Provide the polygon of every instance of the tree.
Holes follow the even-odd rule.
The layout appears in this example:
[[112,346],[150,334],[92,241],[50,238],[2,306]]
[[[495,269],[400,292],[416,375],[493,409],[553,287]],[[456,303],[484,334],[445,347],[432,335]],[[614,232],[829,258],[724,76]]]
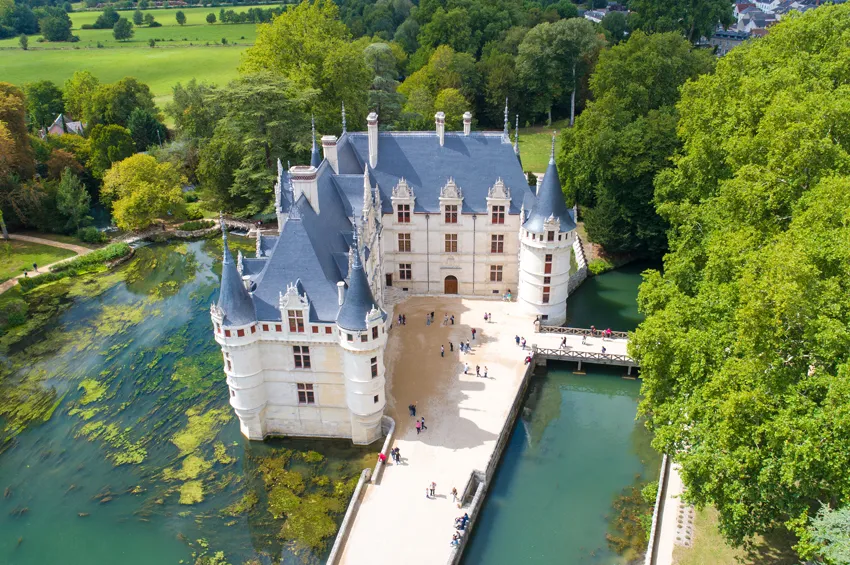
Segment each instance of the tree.
[[206,15],[206,22],[210,24],[215,24],[216,22],[216,15],[212,12]]
[[775,25],[766,39],[744,44],[719,60],[716,71],[684,84],[678,105],[681,151],[672,158],[674,167],[660,172],[654,184],[657,211],[671,225],[663,272],[647,272],[638,299],[646,318],[630,340],[630,352],[640,363],[643,382],[640,409],[654,435],[653,446],[679,462],[689,500],[698,505],[712,504],[718,509],[720,531],[737,544],[756,534],[787,528],[801,538],[821,500],[836,508],[850,499],[850,429],[847,425],[850,386],[850,259],[846,252],[850,234],[850,109],[841,61],[850,29],[850,5],[824,6]]
[[155,27],[159,25],[155,20],[155,17],[150,13],[146,13],[143,18],[144,24],[148,26],[149,27]]
[[199,140],[209,139],[213,134],[217,121],[222,115],[222,110],[216,101],[218,97],[212,96],[216,86],[205,83],[198,83],[195,79],[191,79],[185,86],[178,82],[173,88],[172,102],[167,105],[165,111],[174,121],[176,128],[184,138]]
[[561,101],[566,92],[570,94],[570,126],[574,124],[576,95],[582,76],[592,64],[604,42],[591,22],[582,17],[558,21],[553,24],[545,23],[539,24],[529,31],[520,45],[516,63],[519,76],[529,94],[527,99],[531,104],[533,111],[540,113],[546,112],[551,123],[552,106]]
[[609,11],[603,18],[600,25],[605,30],[607,39],[610,44],[615,45],[625,39],[629,32],[627,17],[623,12],[617,11]]
[[5,16],[0,20],[0,24],[13,30],[13,34],[19,34],[32,35],[38,33],[38,20],[32,9],[27,4],[16,4],[5,12]]
[[67,222],[66,229],[72,229],[76,230],[92,219],[88,216],[90,209],[90,196],[85,187],[70,168],[66,168],[63,172],[56,193],[56,202],[57,210],[63,215],[67,217]]
[[40,8],[41,17],[39,19],[39,27],[43,37],[48,41],[60,42],[74,40],[71,32],[72,24],[70,17],[64,9],[57,7],[47,7],[45,8]]
[[112,205],[112,214],[118,227],[128,230],[144,229],[167,215],[178,216],[184,212],[185,202],[182,193],[182,187],[186,181],[173,167],[170,163],[158,163],[154,157],[142,154],[137,154],[115,163],[104,175],[101,199],[105,205]]
[[833,509],[824,503],[817,514],[811,521],[807,533],[804,537],[806,542],[812,544],[813,552],[823,558],[826,563],[833,565],[838,565],[850,563],[850,505],[839,509]]
[[483,89],[485,103],[483,113],[489,123],[495,126],[501,126],[503,119],[503,107],[505,99],[509,99],[514,107],[519,107],[520,89],[516,74],[515,57],[501,49],[492,49],[484,53],[477,66],[484,84]]
[[113,29],[115,25],[121,17],[113,7],[109,6],[104,9],[103,13],[99,15],[92,27],[96,29]]
[[178,10],[175,15],[177,23],[181,26],[183,26],[186,22],[186,17],[184,12],[180,10]]
[[401,45],[408,54],[412,54],[419,48],[419,44],[417,38],[420,28],[418,22],[414,19],[408,18],[397,28],[393,37],[393,40]]
[[[265,73],[257,75],[246,75],[213,92],[210,97],[224,113],[217,126],[210,142],[202,148],[198,172],[202,188],[216,204],[227,210],[237,211],[241,215],[253,215],[268,207],[277,171],[277,158],[283,162],[299,158],[302,150],[308,148],[309,132],[308,108],[313,107],[317,98],[316,91],[303,89],[291,81]],[[237,152],[240,158],[232,157]]]
[[105,125],[98,124],[92,128],[89,139],[90,143],[90,155],[88,165],[95,177],[101,178],[105,172],[113,163],[133,155],[135,148],[130,132],[126,128],[116,125]]
[[445,113],[445,126],[447,130],[462,130],[463,124],[463,114],[471,108],[470,104],[458,90],[453,88],[448,88],[440,91],[437,95],[434,104],[435,113],[441,111]]
[[144,151],[149,147],[153,145],[160,144],[165,141],[167,137],[167,133],[164,126],[151,111],[140,108],[135,108],[130,115],[127,124],[127,128],[129,129],[137,151]]
[[601,53],[590,83],[594,99],[577,119],[575,127],[563,131],[561,146],[566,150],[557,158],[567,199],[578,202],[582,208],[588,238],[611,252],[635,252],[659,256],[665,250],[667,225],[655,211],[653,181],[659,170],[670,166],[670,159],[679,146],[676,134],[677,113],[674,106],[679,97],[679,89],[685,82],[713,69],[714,58],[707,50],[695,49],[678,33],[648,35],[638,31],[625,42]]
[[718,24],[727,27],[733,23],[734,19],[731,4],[723,0],[629,0],[631,25],[632,29],[640,29],[648,33],[658,32],[679,31],[690,41],[695,44],[702,37],[710,37]]
[[136,26],[140,26],[142,25],[144,16],[143,13],[140,9],[136,9],[133,14],[133,24]]
[[27,109],[31,123],[38,127],[45,127],[52,123],[58,114],[62,113],[64,109],[63,93],[52,81],[46,80],[42,80],[37,82],[27,83],[24,87],[27,103]]
[[280,15],[270,23],[258,25],[255,44],[245,51],[240,71],[247,74],[270,72],[286,79],[303,88],[319,91],[314,108],[318,128],[322,131],[340,132],[340,108],[344,101],[348,114],[348,126],[353,129],[364,122],[367,111],[367,92],[373,76],[364,59],[361,46],[352,43],[349,31],[340,20],[337,6],[331,0],[318,0],[312,3],[304,2]]
[[86,121],[90,121],[92,116],[92,99],[100,84],[98,79],[88,71],[76,71],[64,84],[63,98],[65,103],[65,111],[76,119]]
[[155,113],[156,109],[150,88],[133,77],[125,77],[116,83],[100,85],[92,95],[90,120],[94,122],[110,124],[126,125],[130,115],[135,108],[140,108]]
[[113,30],[113,35],[116,40],[120,41],[124,41],[132,38],[134,34],[133,25],[130,21],[123,17],[116,21]]
[[26,124],[26,103],[24,94],[20,89],[8,83],[0,82],[0,125],[3,125],[7,136],[11,143],[7,143],[4,151],[0,153],[6,161],[9,172],[21,179],[28,179],[33,176],[35,163]]
[[49,158],[46,163],[48,174],[48,178],[52,180],[60,179],[63,172],[67,169],[76,175],[80,175],[84,172],[84,168],[74,154],[64,149],[57,148],[52,150]]
[[21,34],[19,37],[19,44],[22,50],[28,50],[28,38],[25,34]]
[[478,46],[472,32],[469,13],[463,8],[456,8],[446,11],[442,8],[438,8],[429,22],[422,27],[418,37],[420,45],[431,48],[436,48],[440,46],[448,46],[459,52],[468,52],[474,54]]
[[394,124],[400,115],[403,98],[397,91],[398,84],[398,71],[396,67],[396,58],[388,44],[384,43],[373,43],[364,50],[364,60],[375,76],[369,89],[369,108],[376,110],[384,124]]

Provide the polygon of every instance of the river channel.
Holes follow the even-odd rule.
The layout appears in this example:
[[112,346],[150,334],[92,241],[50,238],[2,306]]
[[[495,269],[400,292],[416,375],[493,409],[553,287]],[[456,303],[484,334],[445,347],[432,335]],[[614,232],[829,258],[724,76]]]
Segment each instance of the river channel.
[[[640,381],[623,379],[624,369],[593,365],[583,365],[587,375],[574,374],[575,365],[550,363],[548,370],[532,379],[523,406],[464,555],[464,564],[616,565],[629,563],[640,556],[630,549],[616,551],[607,536],[624,537],[612,526],[619,514],[613,506],[641,484],[657,478],[661,458],[650,446],[651,436],[636,418]],[[568,300],[568,326],[633,330],[640,321],[636,300],[641,271],[654,265],[633,264],[585,281]]]
[[[29,292],[29,322],[0,337],[0,563],[7,565],[84,564],[161,565],[182,563],[204,565],[322,563],[361,470],[373,464],[378,446],[357,449],[348,441],[244,441],[233,415],[221,374],[221,354],[211,336],[209,308],[217,293],[222,242],[215,240],[154,245],[140,248],[129,262],[113,272],[52,283]],[[234,247],[252,251],[255,242],[233,238]]]

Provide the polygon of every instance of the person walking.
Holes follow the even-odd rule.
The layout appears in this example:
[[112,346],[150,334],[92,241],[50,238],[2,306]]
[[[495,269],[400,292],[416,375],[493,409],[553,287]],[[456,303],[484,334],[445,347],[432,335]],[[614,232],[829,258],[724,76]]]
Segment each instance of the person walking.
[[467,352],[470,352],[470,343],[468,339],[466,343],[466,348]]
[[444,347],[442,344],[440,347],[440,351],[441,357],[444,357]]
[[602,346],[602,351],[601,351],[604,355],[606,352],[606,347],[604,346]]
[[443,326],[447,326],[449,322],[448,314],[446,312],[444,315],[444,319],[442,324]]
[[488,369],[485,365],[484,370],[483,378],[488,378]]
[[484,318],[485,324],[488,320],[488,313],[485,312],[484,314]]
[[436,496],[435,495],[436,483],[432,481],[430,485],[430,495],[432,498]]
[[566,347],[566,337],[563,337],[560,344],[559,348],[565,349]]
[[492,317],[492,313],[489,313],[488,315],[488,319],[489,323],[493,323]]
[[452,342],[449,342],[450,348],[450,352],[453,352],[454,351],[453,344]]
[[431,318],[430,315],[426,315],[426,326],[430,326],[431,322]]
[[417,435],[419,435],[421,431],[422,425],[420,420],[418,420],[417,419],[416,424]]
[[37,265],[34,261],[33,266],[34,270],[37,274],[39,272],[37,266]]
[[457,494],[457,490],[454,486],[451,491],[451,493],[453,498],[453,502],[454,504],[457,500],[458,492]]
[[524,351],[526,348],[526,341],[524,337],[521,340],[521,346]]
[[515,341],[517,346],[520,346],[520,336],[516,335],[515,337]]
[[426,492],[426,498],[430,499],[431,498],[430,493],[430,485],[426,485],[425,494]]
[[451,315],[450,320],[451,321],[451,325],[454,325],[455,323],[455,319],[454,315]]
[[475,340],[476,330],[477,329],[473,328],[471,330],[472,340]]
[[470,364],[466,363],[464,365],[464,374],[468,374],[469,369],[469,365]]
[[410,417],[411,416],[415,416],[415,406],[412,404],[410,404],[408,408],[409,408]]
[[417,403],[415,402],[414,401],[412,405],[413,409],[412,414],[415,418],[416,414]]
[[482,376],[480,374],[480,366],[476,365],[476,376],[478,377]]
[[586,343],[587,336],[585,333],[582,337],[582,345],[586,345],[587,341]]
[[421,430],[423,431],[427,430],[427,428],[425,424],[425,420],[423,416],[421,419]]
[[402,314],[402,325],[406,325],[406,315]]
[[402,325],[402,317],[400,313],[397,318],[397,323],[398,325]]

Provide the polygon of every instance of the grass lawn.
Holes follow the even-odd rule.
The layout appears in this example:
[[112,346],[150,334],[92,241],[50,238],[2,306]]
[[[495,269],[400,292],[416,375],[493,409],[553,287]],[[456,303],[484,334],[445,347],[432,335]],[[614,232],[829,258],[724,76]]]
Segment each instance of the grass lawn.
[[3,60],[3,80],[18,84],[43,79],[50,80],[60,85],[77,70],[89,70],[103,82],[114,82],[126,76],[132,76],[149,85],[159,106],[171,99],[173,85],[195,78],[200,81],[222,84],[237,76],[237,69],[244,46],[219,46],[215,47],[158,48],[141,47],[118,49],[42,50],[16,50],[0,53]]
[[674,565],[797,565],[799,561],[791,548],[792,541],[779,536],[757,537],[751,549],[737,548],[730,547],[722,537],[717,528],[718,521],[717,512],[714,508],[707,508],[696,513],[694,521],[694,542],[691,548],[676,546],[674,553]]
[[16,231],[17,234],[46,239],[58,242],[76,245],[90,249],[98,249],[105,246],[105,244],[96,244],[84,242],[75,237],[68,235],[34,231]]
[[0,242],[0,282],[7,280],[23,273],[23,269],[26,268],[31,271],[33,263],[43,266],[77,255],[74,251],[29,242],[14,240]]
[[[568,125],[568,120],[555,121],[551,126],[535,126],[527,128],[520,128],[520,154],[524,170],[536,173],[544,173],[547,167],[551,150],[552,131],[558,131]],[[556,149],[560,148],[560,140],[559,137],[556,141]]]

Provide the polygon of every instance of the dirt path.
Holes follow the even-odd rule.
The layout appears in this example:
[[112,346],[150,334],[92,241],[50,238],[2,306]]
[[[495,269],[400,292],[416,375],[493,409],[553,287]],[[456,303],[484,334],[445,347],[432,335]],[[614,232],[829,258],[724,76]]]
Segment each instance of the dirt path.
[[[51,271],[53,267],[89,253],[94,250],[82,246],[35,237],[15,234],[9,234],[10,239],[20,240],[69,250],[76,252],[77,256],[64,259],[42,267],[40,269],[39,274]],[[24,275],[19,275],[0,284],[0,294],[5,292],[17,284],[18,279],[24,278]]]

